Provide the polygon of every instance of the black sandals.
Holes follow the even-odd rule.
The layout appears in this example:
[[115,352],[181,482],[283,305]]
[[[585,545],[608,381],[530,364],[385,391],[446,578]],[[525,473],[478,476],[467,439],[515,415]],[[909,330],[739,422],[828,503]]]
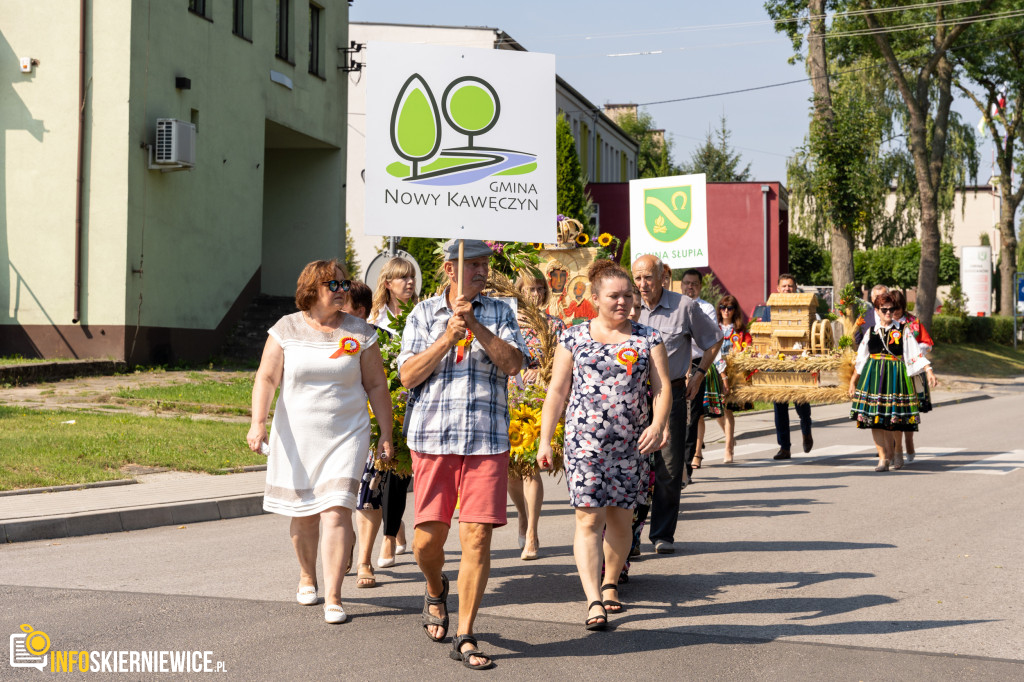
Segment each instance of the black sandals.
[[[619,613],[623,611],[622,605],[619,601],[611,600],[604,600],[602,603],[608,613]],[[609,590],[618,590],[617,585],[609,583],[601,586],[601,592]]]
[[[427,636],[433,641],[438,642],[442,642],[446,636],[449,625],[449,614],[446,601],[449,593],[449,582],[446,576],[443,574],[441,575],[443,587],[441,595],[437,597],[430,596],[429,591],[429,587],[425,587],[424,602],[422,614],[422,625]],[[443,605],[445,610],[445,614],[443,618],[439,618],[430,613],[429,608],[430,605]],[[443,627],[443,631],[439,637],[434,637],[427,628],[432,625]]]
[[[453,650],[449,656],[454,660],[462,661],[465,667],[477,670],[482,670],[491,668],[495,665],[493,660],[478,649],[478,643],[474,636],[468,634],[455,637],[453,641]],[[473,665],[470,657],[474,657],[486,659],[486,663]],[[461,651],[461,646],[468,642],[473,647],[466,651]]]
[[602,607],[602,613],[598,615],[588,617],[585,621],[585,628],[591,631],[607,629],[608,623],[607,612],[605,611],[603,603],[600,601],[593,601],[588,606],[588,613],[589,615],[589,610],[596,606]]

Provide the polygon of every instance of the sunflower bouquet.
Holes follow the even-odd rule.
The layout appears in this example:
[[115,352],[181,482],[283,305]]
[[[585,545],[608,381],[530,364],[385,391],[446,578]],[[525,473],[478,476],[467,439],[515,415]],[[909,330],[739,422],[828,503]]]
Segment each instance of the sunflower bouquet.
[[[513,385],[509,387],[508,400],[510,419],[509,433],[510,443],[510,473],[522,477],[537,472],[537,456],[540,443],[539,439],[542,407],[547,392],[538,384],[530,384],[523,387]],[[552,442],[553,474],[561,471],[563,466],[564,425],[560,421],[556,428]]]
[[610,233],[604,232],[599,235],[596,240],[598,246],[597,259],[609,259],[617,262],[618,258],[619,250],[621,246],[621,240]]
[[[401,383],[397,361],[401,348],[401,336],[408,317],[415,305],[412,301],[400,305],[399,313],[392,321],[392,328],[397,332],[393,335],[382,329],[377,329],[378,341],[392,402],[393,418],[392,437],[394,456],[387,462],[377,459],[374,467],[381,471],[390,471],[403,478],[412,475],[411,455],[402,432],[409,391]],[[376,450],[380,435],[380,427],[370,409],[371,425],[371,448]]]
[[[392,434],[393,456],[389,461],[376,460],[374,466],[378,471],[390,471],[402,478],[406,478],[412,475],[412,467],[411,454],[402,432],[408,395],[407,389],[399,388],[391,391],[393,418]],[[370,413],[371,421],[371,448],[376,449],[380,436],[380,427],[371,409]]]

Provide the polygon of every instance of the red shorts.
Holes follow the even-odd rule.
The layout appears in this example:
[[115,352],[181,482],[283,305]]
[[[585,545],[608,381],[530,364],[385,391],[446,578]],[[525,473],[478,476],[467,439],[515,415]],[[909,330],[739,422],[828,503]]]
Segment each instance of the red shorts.
[[414,526],[427,522],[441,522],[449,526],[458,501],[460,522],[488,524],[498,527],[507,524],[507,493],[509,452],[493,455],[432,455],[411,451],[414,480]]

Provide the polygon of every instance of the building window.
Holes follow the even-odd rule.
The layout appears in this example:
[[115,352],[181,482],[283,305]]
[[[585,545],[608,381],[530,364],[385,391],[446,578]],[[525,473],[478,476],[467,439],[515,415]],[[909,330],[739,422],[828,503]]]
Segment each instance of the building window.
[[208,0],[188,0],[188,9],[189,11],[205,18],[209,18],[207,11]]
[[309,64],[308,69],[309,73],[320,76],[324,75],[321,61],[322,57],[321,51],[322,37],[321,29],[323,9],[320,7],[311,3],[309,6]]
[[232,0],[232,31],[235,35],[243,38],[247,40],[251,40],[251,6],[252,0]]
[[291,61],[291,13],[290,0],[276,0],[276,32],[275,53],[277,57],[287,61]]

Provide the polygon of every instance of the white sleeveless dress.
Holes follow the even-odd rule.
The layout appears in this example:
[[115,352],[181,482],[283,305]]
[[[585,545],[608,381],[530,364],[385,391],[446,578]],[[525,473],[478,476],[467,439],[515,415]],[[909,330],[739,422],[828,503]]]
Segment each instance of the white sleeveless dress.
[[[284,349],[284,369],[269,438],[270,449],[263,510],[293,517],[309,516],[336,506],[356,508],[360,480],[369,448],[370,424],[366,394],[362,386],[360,360],[361,354],[378,341],[375,330],[361,319],[346,314],[338,330],[329,333],[315,330],[304,321],[302,311],[281,318],[268,332]],[[331,358],[344,340],[348,351]]]

